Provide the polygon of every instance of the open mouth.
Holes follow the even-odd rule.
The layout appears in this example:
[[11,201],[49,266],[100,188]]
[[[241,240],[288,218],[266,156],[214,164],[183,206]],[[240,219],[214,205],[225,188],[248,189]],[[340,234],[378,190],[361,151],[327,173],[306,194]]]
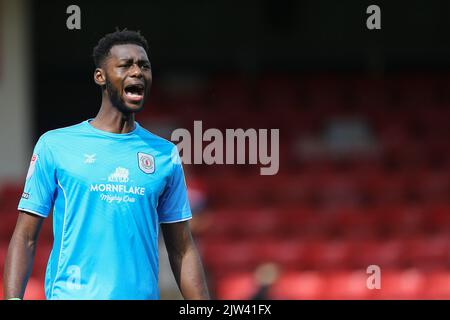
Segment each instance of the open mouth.
[[143,99],[144,93],[144,85],[140,84],[133,84],[126,86],[124,90],[125,92],[125,96],[132,101],[137,102],[141,101]]

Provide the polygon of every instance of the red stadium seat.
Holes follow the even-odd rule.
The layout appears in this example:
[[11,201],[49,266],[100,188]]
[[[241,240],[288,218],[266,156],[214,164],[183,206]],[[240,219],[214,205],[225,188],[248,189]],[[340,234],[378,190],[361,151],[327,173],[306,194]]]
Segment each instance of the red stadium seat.
[[407,264],[406,255],[406,245],[402,239],[391,239],[389,240],[374,240],[360,241],[356,243],[352,243],[352,250],[350,256],[352,265],[356,268],[365,268],[370,265],[377,265],[383,268],[395,268],[404,266]]
[[373,77],[356,77],[351,84],[353,89],[351,92],[355,102],[359,107],[367,112],[373,112],[369,115],[372,115],[371,119],[374,119],[373,114],[379,112],[384,106],[388,105],[389,101],[388,93],[386,89],[386,83],[383,78]]
[[300,103],[302,97],[301,92],[302,87],[298,78],[290,77],[283,75],[275,75],[271,74],[262,78],[259,82],[258,94],[259,96],[259,104],[263,110],[284,110],[288,111],[296,108]]
[[13,234],[16,223],[18,216],[18,211],[16,210],[5,210],[7,211],[0,210],[0,217],[1,221],[0,228],[0,241],[10,242],[9,241]]
[[3,274],[5,261],[8,249],[8,242],[0,242],[0,274],[4,275]]
[[313,271],[304,271],[306,272],[289,273],[282,275],[269,291],[269,296],[273,299],[303,300],[310,300],[321,299],[325,290],[327,290],[327,284],[323,276],[319,272]]
[[275,263],[282,267],[285,270],[297,270],[305,268],[303,258],[307,245],[299,239],[280,239],[273,237],[275,238],[269,238],[261,242],[261,245],[256,248],[256,253],[259,263],[263,263],[270,262]]
[[246,272],[254,269],[258,264],[257,251],[256,249],[258,245],[257,243],[250,241],[216,242],[203,243],[200,247],[205,265],[212,274],[219,275],[228,274],[234,272]]
[[436,103],[438,99],[437,89],[438,85],[438,77],[430,74],[402,74],[404,75],[391,76],[389,80],[389,88],[394,96],[398,98],[396,102],[399,107],[407,108],[407,110],[416,109],[424,109],[431,104]]
[[318,241],[309,245],[307,249],[308,253],[305,256],[305,261],[309,252],[309,260],[304,263],[309,263],[311,268],[315,270],[325,270],[329,271],[334,270],[334,271],[343,270],[349,268],[349,258],[352,253],[349,245],[347,241],[326,240]]
[[337,300],[354,300],[369,299],[372,294],[372,290],[367,289],[367,283],[368,275],[363,271],[342,271],[340,272],[333,272],[328,274],[326,280],[326,285],[327,289],[324,294],[322,299]]
[[250,273],[238,273],[232,274],[219,280],[216,286],[216,298],[220,300],[243,300],[248,299],[255,293],[257,289],[257,285],[254,278],[253,274],[249,272]]
[[443,204],[435,204],[431,206],[429,210],[430,210],[429,215],[426,222],[430,229],[435,232],[450,232],[450,203],[445,203]]
[[339,233],[347,238],[352,239],[365,239],[374,237],[380,230],[378,229],[379,223],[379,217],[371,212],[364,212],[368,210],[354,209],[347,209],[343,208],[336,211],[337,219],[337,223],[336,227]]
[[435,299],[450,300],[450,272],[446,271],[435,271],[427,276],[426,288],[424,292],[423,299]]
[[28,282],[24,296],[25,301],[26,300],[45,300],[44,282],[43,279],[39,279],[32,277],[30,277]]
[[415,238],[409,241],[407,247],[407,256],[410,265],[420,268],[423,270],[432,270],[450,266],[450,238],[448,234],[443,234],[441,235],[423,236]]
[[399,299],[403,300],[422,299],[426,283],[426,278],[419,270],[415,269],[400,271],[383,270],[383,267],[381,270],[381,289],[372,289],[372,299]]
[[387,206],[374,210],[373,214],[378,217],[377,226],[383,234],[397,237],[410,236],[414,236],[424,231],[424,224],[426,221],[426,209],[417,205],[404,205],[393,205]]

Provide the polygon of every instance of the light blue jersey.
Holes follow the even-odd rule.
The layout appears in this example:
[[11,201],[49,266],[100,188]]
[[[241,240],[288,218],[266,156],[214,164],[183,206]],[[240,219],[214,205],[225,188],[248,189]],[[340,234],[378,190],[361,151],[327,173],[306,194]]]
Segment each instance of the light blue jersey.
[[159,223],[170,223],[191,219],[191,213],[181,161],[175,145],[143,129],[137,122],[134,131],[124,134],[115,134],[96,129],[87,120],[77,125],[50,131],[42,135],[35,147],[22,197],[17,208],[46,218],[53,206],[53,221],[54,243],[46,271],[45,290],[47,299],[158,299],[158,237]]

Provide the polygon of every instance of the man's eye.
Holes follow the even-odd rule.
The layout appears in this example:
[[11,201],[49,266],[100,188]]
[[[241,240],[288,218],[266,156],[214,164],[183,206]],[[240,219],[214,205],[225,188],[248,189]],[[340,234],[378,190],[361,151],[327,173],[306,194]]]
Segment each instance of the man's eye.
[[141,66],[143,69],[150,69],[150,65],[146,64]]

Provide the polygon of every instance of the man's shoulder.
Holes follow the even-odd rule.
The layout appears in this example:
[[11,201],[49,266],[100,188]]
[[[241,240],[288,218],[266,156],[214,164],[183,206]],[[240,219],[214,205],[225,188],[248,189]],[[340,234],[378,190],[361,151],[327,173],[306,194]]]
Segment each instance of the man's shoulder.
[[63,139],[67,139],[72,136],[75,136],[84,131],[84,127],[83,122],[77,124],[59,128],[50,130],[41,135],[39,139],[40,140],[47,142],[57,141]]
[[169,140],[166,139],[151,132],[145,128],[141,126],[140,134],[142,139],[149,141],[151,141],[153,145],[158,145],[161,147],[166,147],[172,150],[175,146],[176,147],[174,143]]

